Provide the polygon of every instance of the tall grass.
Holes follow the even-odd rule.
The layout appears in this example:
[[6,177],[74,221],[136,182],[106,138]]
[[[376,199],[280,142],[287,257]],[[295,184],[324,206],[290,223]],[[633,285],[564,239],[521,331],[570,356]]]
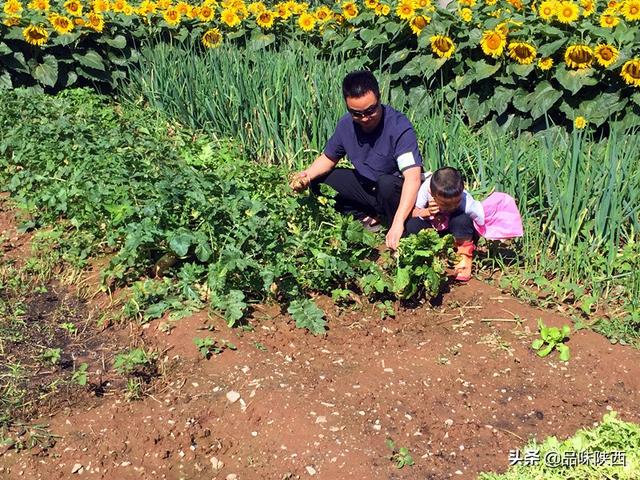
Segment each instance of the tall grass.
[[188,47],[160,43],[145,49],[139,71],[131,74],[132,82],[125,88],[126,96],[133,100],[141,93],[147,101],[191,127],[237,139],[248,153],[260,161],[290,165],[298,164],[318,153],[335,127],[335,120],[343,110],[338,81],[349,71],[362,66],[356,59],[344,63],[335,57],[319,62],[311,49],[286,49],[278,52],[242,50],[235,48],[211,50],[203,54]]
[[[480,197],[494,189],[512,194],[516,198],[526,223],[526,234],[520,245],[520,263],[529,273],[549,279],[583,285],[597,297],[606,296],[615,285],[617,294],[622,288],[631,300],[640,296],[640,219],[640,175],[637,136],[627,132],[612,132],[606,140],[596,141],[588,134],[552,128],[536,135],[526,132],[506,134],[492,124],[480,131],[470,131],[461,115],[440,97],[429,94],[428,89],[412,89],[411,97],[398,96],[388,99],[392,75],[388,71],[375,72],[381,85],[384,101],[405,112],[415,126],[427,168],[433,169],[443,165],[457,166],[465,172],[469,188]],[[309,163],[322,148],[344,110],[339,84],[344,74],[360,66],[357,61],[343,62],[340,58],[319,59],[307,47],[297,46],[278,52],[266,51],[215,50],[204,54],[164,44],[148,48],[130,83],[122,89],[129,98],[143,98],[188,125],[238,139],[248,154],[261,161],[283,163],[293,168]]]

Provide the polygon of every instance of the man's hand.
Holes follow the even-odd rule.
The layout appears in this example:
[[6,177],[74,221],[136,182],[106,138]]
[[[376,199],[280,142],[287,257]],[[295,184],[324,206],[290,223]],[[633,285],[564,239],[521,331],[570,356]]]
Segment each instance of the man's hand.
[[291,175],[289,179],[289,185],[293,190],[297,192],[301,192],[308,188],[310,184],[310,179],[309,175],[306,170],[301,172],[298,172]]
[[398,248],[399,242],[402,235],[404,231],[404,225],[401,223],[397,224],[393,223],[386,236],[386,244],[390,249],[395,250]]

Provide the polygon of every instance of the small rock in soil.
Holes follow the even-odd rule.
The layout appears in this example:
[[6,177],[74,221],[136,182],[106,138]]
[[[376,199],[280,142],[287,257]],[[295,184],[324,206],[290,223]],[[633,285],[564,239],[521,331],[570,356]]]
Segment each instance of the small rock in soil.
[[240,400],[240,395],[238,392],[234,391],[229,391],[226,395],[227,400],[231,403],[235,403],[239,398]]

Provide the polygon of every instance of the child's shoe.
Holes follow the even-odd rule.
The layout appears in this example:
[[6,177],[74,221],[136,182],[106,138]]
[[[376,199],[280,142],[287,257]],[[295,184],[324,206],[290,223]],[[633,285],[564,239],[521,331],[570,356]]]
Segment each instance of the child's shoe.
[[472,270],[473,252],[475,248],[475,245],[472,240],[462,241],[463,242],[456,241],[457,253],[460,257],[460,260],[454,268],[454,273],[456,274],[455,281],[466,282],[471,279]]

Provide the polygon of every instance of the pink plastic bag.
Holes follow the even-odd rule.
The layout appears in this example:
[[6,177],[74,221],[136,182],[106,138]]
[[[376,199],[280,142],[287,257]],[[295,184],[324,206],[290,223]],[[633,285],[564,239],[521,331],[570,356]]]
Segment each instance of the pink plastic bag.
[[514,199],[506,193],[498,192],[494,192],[481,202],[485,213],[485,225],[479,225],[474,222],[474,225],[479,234],[489,240],[499,240],[523,236],[523,229],[522,220]]

